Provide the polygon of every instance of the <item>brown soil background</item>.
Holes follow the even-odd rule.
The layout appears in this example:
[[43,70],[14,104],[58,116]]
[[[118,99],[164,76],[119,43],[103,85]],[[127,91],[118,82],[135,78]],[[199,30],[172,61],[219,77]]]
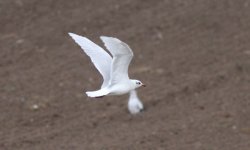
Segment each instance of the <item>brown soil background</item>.
[[[84,0],[57,1],[49,0],[1,0],[0,5],[0,121],[0,150],[7,150],[172,150],[250,150],[250,2],[243,0],[174,0],[123,0],[88,1]],[[130,67],[130,76],[141,80],[149,86],[139,90],[139,94],[147,109],[140,114],[135,116],[130,115],[127,110],[127,96],[106,97],[101,100],[91,100],[82,91],[97,89],[101,82],[100,77],[88,58],[66,33],[71,32],[83,35],[100,44],[99,36],[104,35],[117,37],[130,45],[134,52],[135,56]],[[38,105],[38,109],[33,109],[34,105]]]

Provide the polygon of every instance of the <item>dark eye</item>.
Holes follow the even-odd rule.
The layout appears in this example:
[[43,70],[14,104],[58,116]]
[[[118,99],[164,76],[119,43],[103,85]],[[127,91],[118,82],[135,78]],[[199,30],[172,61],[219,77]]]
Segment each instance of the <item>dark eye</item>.
[[140,82],[136,82],[136,84],[140,85],[142,83]]

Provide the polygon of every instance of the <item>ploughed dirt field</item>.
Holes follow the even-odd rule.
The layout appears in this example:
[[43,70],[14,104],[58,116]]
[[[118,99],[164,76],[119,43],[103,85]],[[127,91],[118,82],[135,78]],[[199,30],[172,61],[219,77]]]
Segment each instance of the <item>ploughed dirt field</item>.
[[[0,150],[167,150],[250,150],[250,2],[243,0],[211,0],[207,1],[185,0],[126,0],[122,1],[112,0],[99,1],[75,0],[66,1],[40,0],[1,0],[0,5]],[[138,79],[146,83],[147,87],[138,89],[139,95],[145,106],[145,111],[137,115],[130,115],[127,109],[128,95],[107,97],[100,99],[92,99],[87,97],[84,91],[98,89],[102,82],[101,77],[92,64],[90,60],[68,35],[67,32],[73,32],[87,37],[102,46],[99,36],[103,35],[116,37],[130,45],[135,55],[129,69],[130,77]]]

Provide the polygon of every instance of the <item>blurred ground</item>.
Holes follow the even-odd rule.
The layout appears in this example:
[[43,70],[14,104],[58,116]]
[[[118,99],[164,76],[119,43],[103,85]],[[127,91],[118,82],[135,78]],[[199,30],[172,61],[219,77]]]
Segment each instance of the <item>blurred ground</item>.
[[[69,1],[37,0],[8,0],[0,2],[0,115],[0,150],[7,150],[99,150],[196,150],[249,150],[250,146],[250,32],[250,2],[243,0],[213,0],[207,1],[185,0],[161,0],[157,1],[143,0],[133,0],[119,1],[115,0],[91,1],[73,0]],[[99,36],[104,35],[117,37],[129,44],[135,53],[135,57],[130,68],[130,76],[141,80],[149,86],[139,90],[140,96],[145,105],[146,109],[143,113],[132,117],[127,110],[127,96],[115,97],[107,97],[101,100],[90,100],[82,91],[97,89],[101,82],[100,77],[88,58],[66,33],[73,32],[86,36],[100,44]]]

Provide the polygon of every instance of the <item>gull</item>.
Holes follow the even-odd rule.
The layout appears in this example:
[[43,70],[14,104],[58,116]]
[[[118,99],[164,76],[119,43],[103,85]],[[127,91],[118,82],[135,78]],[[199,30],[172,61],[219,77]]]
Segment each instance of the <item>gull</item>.
[[136,90],[131,90],[130,93],[128,104],[128,109],[131,114],[136,114],[142,111],[143,109],[143,105],[139,98],[138,98]]
[[135,79],[130,79],[128,75],[128,68],[131,61],[133,57],[133,53],[130,47],[125,43],[116,38],[112,37],[102,36],[100,38],[109,52],[111,53],[112,57],[102,48],[87,38],[73,33],[68,33],[72,38],[83,50],[90,58],[95,67],[99,71],[103,78],[103,82],[100,89],[95,91],[86,91],[87,97],[100,98],[104,96],[115,95],[122,95],[128,93],[130,93],[128,104],[128,109],[131,114],[135,114],[139,112],[143,109],[143,105],[139,98],[138,98],[137,94],[135,90],[140,87],[144,87],[147,86],[140,81]]

